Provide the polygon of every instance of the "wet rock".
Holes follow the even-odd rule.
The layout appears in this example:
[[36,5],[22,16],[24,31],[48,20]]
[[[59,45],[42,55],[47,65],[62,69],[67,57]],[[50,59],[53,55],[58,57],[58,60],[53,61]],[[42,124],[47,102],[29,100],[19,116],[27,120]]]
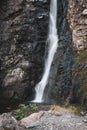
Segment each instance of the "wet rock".
[[[72,88],[72,78],[71,74],[72,68],[72,56],[71,52],[72,48],[72,35],[69,25],[67,17],[68,5],[67,0],[64,1],[58,0],[58,9],[57,13],[58,17],[57,21],[58,37],[59,37],[58,48],[53,61],[52,67],[51,67],[49,79],[46,91],[47,95],[48,95],[47,100],[49,100],[49,102],[55,102],[59,103],[63,101],[64,100],[66,100],[70,94],[70,92]],[[45,95],[44,97],[46,97]]]

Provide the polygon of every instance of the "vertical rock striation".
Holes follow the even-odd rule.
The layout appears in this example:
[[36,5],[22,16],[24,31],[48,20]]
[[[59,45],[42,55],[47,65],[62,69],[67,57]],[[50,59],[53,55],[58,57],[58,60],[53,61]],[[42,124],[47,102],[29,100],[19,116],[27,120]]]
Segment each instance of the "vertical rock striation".
[[85,0],[68,0],[69,4],[68,13],[68,18],[70,23],[70,27],[72,31],[73,48],[74,61],[74,65],[72,71],[72,77],[73,85],[72,83],[73,88],[73,92],[72,94],[73,100],[71,101],[76,102],[77,102],[81,104],[87,104],[87,1]]
[[59,33],[60,45],[54,60],[53,67],[53,69],[51,69],[51,73],[49,81],[49,86],[51,86],[49,90],[51,92],[48,92],[50,96],[48,97],[51,97],[60,101],[60,98],[67,101],[68,103],[70,99],[73,103],[87,104],[87,61],[87,1],[85,0],[67,0],[63,1],[63,0],[58,2],[58,8],[59,6],[58,15],[59,20],[58,23],[58,29]]
[[52,99],[53,99],[58,102],[63,101],[60,99],[67,100],[68,96],[71,95],[72,83],[72,56],[71,52],[72,48],[72,42],[71,31],[69,27],[69,24],[67,18],[68,4],[67,0],[63,1],[64,0],[58,0],[58,20],[57,22],[59,38],[59,46],[55,56],[54,61],[52,66],[49,80],[48,89],[48,93],[49,97],[47,98]]

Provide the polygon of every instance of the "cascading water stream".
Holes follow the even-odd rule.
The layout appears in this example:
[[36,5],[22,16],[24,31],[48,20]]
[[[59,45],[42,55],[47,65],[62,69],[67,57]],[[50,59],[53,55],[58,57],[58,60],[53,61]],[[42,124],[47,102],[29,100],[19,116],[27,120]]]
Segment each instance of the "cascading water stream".
[[57,0],[51,0],[50,9],[50,14],[49,27],[49,31],[47,41],[49,50],[48,51],[48,56],[46,60],[45,65],[44,71],[41,81],[36,85],[35,90],[36,93],[35,98],[33,101],[34,102],[43,102],[44,99],[43,98],[44,90],[48,82],[48,81],[50,70],[54,56],[56,52],[58,45],[58,38],[56,25],[57,17]]

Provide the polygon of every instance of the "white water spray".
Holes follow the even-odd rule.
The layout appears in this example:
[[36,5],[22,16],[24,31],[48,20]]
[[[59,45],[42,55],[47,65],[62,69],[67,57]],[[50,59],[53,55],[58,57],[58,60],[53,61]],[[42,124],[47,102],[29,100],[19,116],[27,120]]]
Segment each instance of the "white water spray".
[[48,82],[49,75],[52,62],[58,46],[58,38],[56,25],[57,17],[57,0],[51,0],[50,9],[50,14],[49,27],[49,31],[47,40],[48,44],[48,48],[49,48],[48,52],[48,56],[46,60],[45,65],[44,71],[41,81],[36,85],[35,89],[36,93],[35,98],[33,101],[34,102],[39,102],[39,103],[43,102],[44,99],[43,98],[44,90]]

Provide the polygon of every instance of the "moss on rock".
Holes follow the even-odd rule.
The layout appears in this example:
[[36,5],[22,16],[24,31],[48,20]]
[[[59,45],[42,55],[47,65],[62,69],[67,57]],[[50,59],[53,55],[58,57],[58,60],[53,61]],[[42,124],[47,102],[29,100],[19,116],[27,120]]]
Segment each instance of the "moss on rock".
[[[75,84],[79,86],[77,86],[78,89],[77,94],[78,98],[82,98],[80,99],[81,101],[81,103],[84,107],[86,103],[87,105],[86,101],[87,97],[87,50],[83,50],[83,51],[78,52],[76,60],[76,63],[73,70],[74,85],[74,89],[76,87]],[[78,81],[78,85],[77,83]]]

